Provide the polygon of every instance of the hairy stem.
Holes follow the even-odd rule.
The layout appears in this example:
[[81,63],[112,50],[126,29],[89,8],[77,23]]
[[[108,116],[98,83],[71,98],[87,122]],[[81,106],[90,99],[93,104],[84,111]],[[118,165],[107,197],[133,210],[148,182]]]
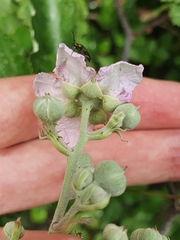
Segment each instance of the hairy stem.
[[74,151],[68,158],[68,160],[66,170],[62,191],[56,208],[52,222],[49,229],[49,233],[54,233],[60,230],[61,225],[62,223],[61,221],[64,215],[69,201],[71,196],[71,182],[79,157],[81,154],[85,145],[88,140],[87,135],[87,128],[90,110],[91,110],[91,101],[86,99],[85,98],[82,102],[81,122],[80,129],[80,134],[78,142],[74,149]]

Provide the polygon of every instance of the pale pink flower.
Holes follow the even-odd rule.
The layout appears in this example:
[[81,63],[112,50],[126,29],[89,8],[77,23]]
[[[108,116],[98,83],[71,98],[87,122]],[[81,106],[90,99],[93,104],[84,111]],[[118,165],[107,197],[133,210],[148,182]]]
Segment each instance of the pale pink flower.
[[[36,77],[33,85],[35,92],[36,96],[40,97],[48,94],[61,100],[67,103],[68,99],[62,94],[61,85],[60,81],[64,81],[79,88],[92,79],[96,80],[103,94],[116,98],[122,102],[129,102],[131,98],[133,89],[141,82],[142,78],[143,66],[141,65],[137,66],[121,61],[106,67],[101,67],[97,74],[93,68],[86,66],[85,57],[73,51],[64,44],[62,42],[59,46],[57,54],[56,65],[54,72],[57,75],[58,79],[51,75],[46,73],[39,73]],[[70,147],[74,147],[79,137],[80,117],[72,118],[68,118],[64,116],[64,117],[59,120],[56,127],[57,131],[60,131],[59,134],[68,145]],[[89,131],[92,131],[93,125],[89,124]]]

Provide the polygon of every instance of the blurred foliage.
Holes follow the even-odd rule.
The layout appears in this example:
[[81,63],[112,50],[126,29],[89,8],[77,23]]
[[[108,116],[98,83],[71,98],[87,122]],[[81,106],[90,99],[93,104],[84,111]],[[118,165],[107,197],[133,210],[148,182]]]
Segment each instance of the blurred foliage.
[[[126,39],[119,16],[113,0],[18,0],[0,0],[0,77],[31,74],[41,72],[39,71],[51,72],[55,66],[56,52],[59,43],[63,42],[72,48],[72,31],[74,31],[77,42],[83,44],[91,54],[92,60],[89,65],[97,69],[102,66],[107,65],[121,60]],[[179,73],[180,63],[180,0],[155,0],[151,1],[137,0],[122,0],[123,10],[132,32],[132,40],[128,58],[131,63],[137,64],[142,63],[145,67],[144,75],[148,77],[180,81]],[[113,222],[119,225],[124,225],[131,231],[138,227],[150,227],[157,225],[159,229],[163,223],[164,217],[163,212],[172,201],[161,197],[138,194],[128,192],[117,198],[113,198],[110,204],[105,210],[95,213],[95,220],[88,226],[79,226],[78,231],[85,230],[85,239],[90,239],[99,240],[103,227],[109,222]],[[0,219],[0,225],[3,226],[7,221],[15,219],[21,215],[24,227],[28,229],[47,229],[50,223],[55,206],[55,204],[51,204],[46,206],[40,207],[27,211],[2,216]],[[180,232],[179,228],[180,218],[178,214],[173,223],[169,228],[168,233],[172,240],[179,240]],[[166,191],[164,185],[158,188],[158,191],[162,192]],[[138,187],[141,189],[150,189],[155,187],[150,186]]]
[[[108,65],[117,61],[121,60],[124,46],[126,39],[114,2],[119,0],[38,0],[0,0],[0,7],[0,77],[37,73],[41,71],[51,72],[55,66],[56,52],[59,43],[64,41],[70,48],[72,45],[72,31],[75,32],[76,41],[87,47],[92,57],[91,65],[97,69],[101,66]],[[137,64],[142,63],[145,67],[144,75],[149,77],[174,80],[179,80],[179,76],[180,58],[179,54],[180,46],[180,14],[180,0],[155,0],[151,1],[135,0],[121,0],[124,12],[132,32],[132,42],[129,53],[129,62]]]
[[[169,219],[169,214],[173,216],[174,210],[174,201],[160,194],[169,194],[168,189],[166,184],[155,184],[148,186],[128,187],[125,193],[119,197],[111,198],[110,204],[103,210],[87,213],[81,213],[81,216],[92,216],[92,220],[91,220],[89,225],[84,225],[80,224],[72,230],[72,235],[76,232],[82,232],[84,239],[89,240],[102,240],[102,232],[106,224],[110,223],[110,222],[120,226],[121,225],[125,226],[126,229],[128,229],[128,235],[130,235],[135,229],[140,228],[145,228],[157,226],[158,230],[162,229]],[[57,203],[53,203],[26,211],[15,213],[8,214],[1,216],[0,221],[0,226],[3,226],[7,222],[11,220],[17,219],[20,215],[22,224],[26,229],[35,230],[47,230],[51,222],[54,211]],[[175,240],[179,239],[180,231],[180,215],[174,215],[173,223],[169,227],[165,234],[171,238],[171,240]]]

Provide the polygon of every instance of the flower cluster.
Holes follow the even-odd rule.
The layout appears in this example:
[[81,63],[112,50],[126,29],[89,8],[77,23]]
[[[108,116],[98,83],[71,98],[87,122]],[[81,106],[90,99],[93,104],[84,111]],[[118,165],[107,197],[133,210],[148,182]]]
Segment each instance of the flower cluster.
[[142,65],[137,66],[121,61],[106,67],[102,67],[97,73],[92,67],[87,67],[84,56],[72,51],[65,44],[61,43],[58,48],[56,64],[54,71],[57,77],[46,73],[39,73],[36,77],[33,85],[36,96],[40,97],[49,95],[50,96],[60,100],[65,104],[65,113],[63,117],[56,122],[56,130],[65,143],[68,143],[69,147],[73,148],[76,144],[79,137],[80,118],[81,110],[81,100],[83,94],[88,98],[94,99],[94,104],[90,113],[88,129],[91,132],[94,126],[100,123],[106,123],[110,116],[117,106],[130,101],[133,89],[141,82],[143,69]]
[[[49,232],[52,233],[69,233],[74,226],[79,222],[83,223],[87,222],[88,218],[74,218],[75,214],[80,211],[91,211],[105,208],[109,202],[110,198],[121,195],[125,190],[126,186],[126,179],[124,173],[125,169],[120,167],[117,163],[111,160],[103,160],[94,168],[90,156],[82,153],[85,145],[90,140],[100,140],[106,138],[115,132],[121,136],[121,131],[133,129],[139,124],[141,117],[136,106],[130,103],[133,89],[141,82],[143,69],[142,65],[137,66],[121,61],[106,67],[103,67],[97,72],[91,67],[86,66],[85,57],[71,50],[64,44],[60,44],[58,50],[57,55],[56,66],[54,72],[56,76],[45,73],[39,73],[36,77],[33,85],[35,93],[38,97],[35,101],[33,106],[34,112],[40,120],[43,126],[43,133],[39,138],[51,140],[57,150],[67,156],[68,161],[67,166],[62,194],[58,203]],[[66,211],[69,199],[74,199],[72,206]],[[93,126],[101,124],[101,128],[95,130]]]

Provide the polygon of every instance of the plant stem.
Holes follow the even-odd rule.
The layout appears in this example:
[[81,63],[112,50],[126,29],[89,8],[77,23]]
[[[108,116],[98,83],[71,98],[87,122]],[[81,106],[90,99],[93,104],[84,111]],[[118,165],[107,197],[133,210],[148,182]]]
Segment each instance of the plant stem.
[[67,166],[61,194],[56,208],[52,222],[49,229],[49,233],[54,233],[59,231],[62,223],[61,224],[61,219],[62,219],[64,215],[69,201],[71,196],[71,181],[74,173],[76,169],[76,167],[79,157],[81,154],[85,145],[88,140],[87,133],[87,128],[89,116],[92,107],[91,100],[85,99],[82,102],[81,120],[80,129],[80,134],[79,139],[76,146],[75,145],[74,151],[68,158]]

